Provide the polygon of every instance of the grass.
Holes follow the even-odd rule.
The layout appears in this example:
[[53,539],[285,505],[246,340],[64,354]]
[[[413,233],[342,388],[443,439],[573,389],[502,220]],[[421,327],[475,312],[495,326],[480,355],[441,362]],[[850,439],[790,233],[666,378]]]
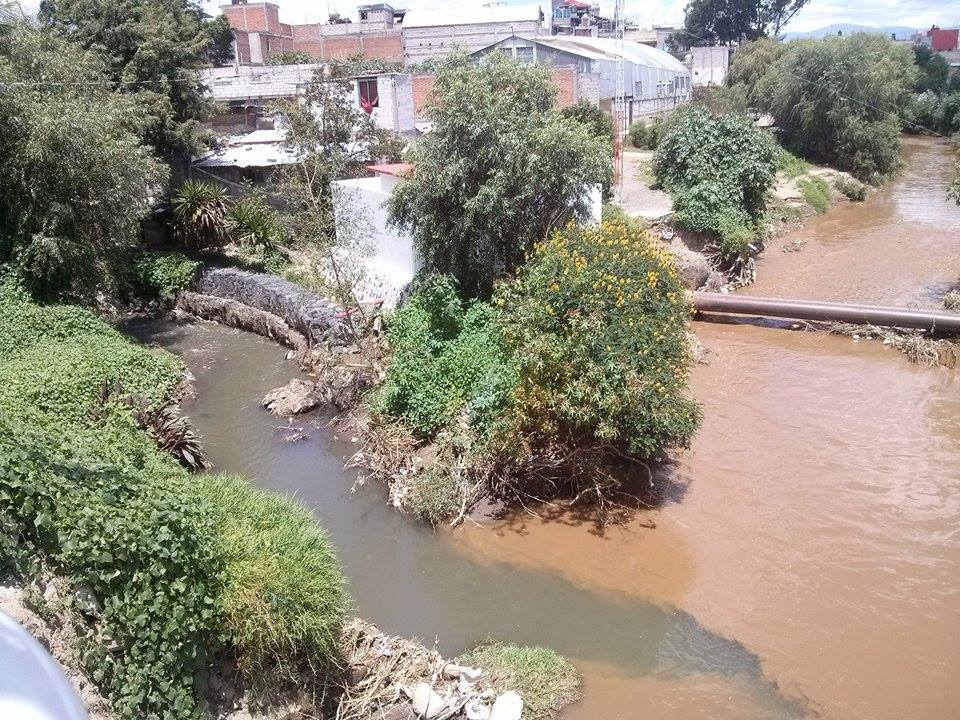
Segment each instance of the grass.
[[[98,401],[101,383],[121,382],[124,390],[161,402],[171,395],[183,372],[182,363],[172,355],[135,345],[107,324],[77,307],[36,305],[22,292],[0,277],[0,527],[17,529],[15,536],[0,532],[0,568],[28,575],[41,563],[71,583],[90,586],[103,608],[96,630],[81,638],[82,666],[112,704],[117,716],[195,718],[202,714],[197,673],[222,649],[238,659],[249,680],[256,685],[258,672],[291,680],[299,673],[321,673],[331,664],[345,606],[343,580],[332,548],[308,510],[289,500],[253,488],[237,477],[191,476],[140,429],[126,404]],[[108,653],[97,639],[112,637],[118,650]]]
[[862,202],[866,199],[867,193],[867,186],[854,178],[847,178],[843,176],[839,176],[834,180],[834,185],[837,190],[853,202]]
[[781,148],[777,160],[777,170],[782,173],[789,179],[793,179],[805,175],[809,172],[811,166],[808,162],[798,157],[785,149]]
[[459,658],[458,663],[483,668],[488,681],[499,692],[512,690],[520,694],[524,701],[523,717],[533,720],[555,717],[560,709],[580,698],[580,677],[571,663],[551,649],[539,647],[527,647],[497,642],[490,642],[481,645]]
[[949,310],[960,313],[960,290],[952,290],[945,295],[943,299],[943,306]]
[[294,680],[306,668],[316,673],[332,663],[346,605],[342,576],[330,542],[309,511],[295,502],[273,493],[251,488],[243,478],[228,476],[198,477],[197,489],[202,501],[214,508],[216,524],[226,559],[226,583],[222,600],[225,627],[241,654],[238,660],[247,674],[268,675],[279,673],[282,679]]
[[819,214],[826,212],[829,207],[829,187],[825,181],[821,178],[815,177],[807,177],[802,179],[798,182],[798,186],[805,201]]

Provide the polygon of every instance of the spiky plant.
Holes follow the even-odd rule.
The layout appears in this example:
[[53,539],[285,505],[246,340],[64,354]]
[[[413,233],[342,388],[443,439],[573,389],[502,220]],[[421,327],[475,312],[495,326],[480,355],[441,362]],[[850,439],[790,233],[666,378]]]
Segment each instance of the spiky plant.
[[145,396],[136,396],[125,392],[122,384],[118,381],[111,383],[103,381],[87,414],[89,420],[94,423],[102,420],[111,401],[127,406],[131,409],[133,417],[138,426],[149,435],[160,449],[171,454],[187,469],[197,471],[210,467],[210,463],[205,459],[200,437],[190,426],[187,419],[177,413],[175,403],[169,399],[160,405],[155,407]]
[[275,211],[269,207],[263,198],[257,195],[250,195],[237,202],[228,213],[227,226],[230,234],[236,242],[264,252],[275,247],[279,240],[281,231],[279,222]]
[[228,242],[227,218],[229,210],[229,199],[226,189],[218,184],[189,180],[177,189],[172,198],[173,226],[176,234],[186,246],[195,249],[222,246]]

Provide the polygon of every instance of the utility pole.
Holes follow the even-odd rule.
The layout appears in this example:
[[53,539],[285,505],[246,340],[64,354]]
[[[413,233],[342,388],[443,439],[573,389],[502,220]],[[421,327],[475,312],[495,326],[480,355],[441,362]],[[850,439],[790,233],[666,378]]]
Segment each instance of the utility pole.
[[624,0],[616,0],[614,16],[616,52],[616,66],[615,94],[613,103],[614,129],[613,163],[615,195],[618,201],[622,202],[624,174],[623,141],[627,131],[626,121],[624,62],[624,34],[625,30],[624,5]]

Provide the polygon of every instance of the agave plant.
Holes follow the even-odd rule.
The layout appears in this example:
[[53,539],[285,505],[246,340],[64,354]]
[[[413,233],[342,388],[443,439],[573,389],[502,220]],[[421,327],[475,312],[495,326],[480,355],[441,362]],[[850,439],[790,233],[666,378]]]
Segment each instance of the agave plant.
[[178,188],[172,199],[173,223],[175,232],[187,246],[196,249],[221,246],[227,243],[229,239],[227,228],[228,196],[226,189],[218,184],[189,180]]
[[255,195],[251,195],[237,202],[229,212],[227,223],[228,230],[235,241],[243,245],[247,245],[262,251],[271,250],[278,242],[280,234],[280,226],[275,211],[266,204],[262,197]]
[[112,384],[104,380],[100,386],[93,403],[88,411],[88,417],[92,423],[98,422],[104,417],[106,407],[112,400],[123,405],[130,407],[135,421],[141,429],[148,433],[160,449],[171,454],[187,469],[196,471],[208,468],[210,464],[204,457],[201,439],[190,426],[186,418],[176,413],[176,407],[172,400],[168,400],[159,406],[153,406],[148,398],[125,393],[122,385],[118,380]]

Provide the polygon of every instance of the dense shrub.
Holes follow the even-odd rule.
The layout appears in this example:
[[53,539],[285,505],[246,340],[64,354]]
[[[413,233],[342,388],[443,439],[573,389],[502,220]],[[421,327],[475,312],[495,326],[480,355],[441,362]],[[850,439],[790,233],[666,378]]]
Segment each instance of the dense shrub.
[[171,201],[173,220],[173,228],[176,236],[188,249],[203,249],[211,247],[220,247],[229,241],[228,225],[229,198],[225,187],[216,183],[187,180],[174,193]]
[[122,717],[190,718],[202,715],[196,693],[198,676],[214,652],[224,649],[242,659],[246,670],[279,669],[288,675],[303,664],[319,670],[329,658],[343,603],[342,582],[328,544],[305,510],[252,489],[235,479],[188,475],[169,454],[161,454],[139,426],[126,403],[103,400],[99,388],[116,383],[159,404],[169,396],[183,369],[174,357],[131,344],[109,326],[77,308],[33,305],[11,282],[0,284],[0,528],[0,565],[27,574],[42,561],[47,568],[89,591],[97,601],[80,627],[81,663]]
[[640,149],[655,150],[663,133],[664,123],[659,118],[649,122],[645,120],[640,120],[632,124],[628,131],[628,138],[631,145],[636,148]]
[[819,40],[801,40],[788,43],[778,58],[758,81],[755,93],[764,109],[773,115],[788,147],[801,156],[849,171],[863,181],[877,182],[899,168],[900,130],[913,99],[913,89],[917,74],[910,49],[878,35],[860,33],[847,37],[830,37]]
[[280,242],[282,235],[280,220],[275,210],[271,208],[262,194],[251,191],[231,207],[227,215],[227,229],[233,240],[241,245],[262,253],[268,253]]
[[778,163],[778,150],[774,141],[748,118],[740,115],[716,115],[702,107],[677,110],[658,148],[654,162],[657,179],[673,196],[676,221],[683,227],[698,232],[711,233],[718,237],[720,250],[726,258],[735,258],[746,253],[766,205],[766,196],[774,181]]
[[490,321],[493,311],[488,304],[477,302],[466,307],[459,298],[455,281],[446,276],[432,276],[425,281],[408,303],[394,313],[388,322],[387,336],[393,351],[392,361],[376,402],[378,410],[400,419],[422,437],[431,438],[463,408],[501,362]]
[[778,146],[777,163],[777,170],[782,173],[788,178],[792,179],[808,173],[810,169],[810,164],[784,148]]
[[612,116],[602,111],[599,106],[586,100],[581,100],[574,104],[560,111],[561,116],[575,121],[589,129],[592,134],[612,142],[614,135],[614,128]]
[[656,245],[649,234],[616,223],[586,228],[569,226],[538,245],[533,256],[514,281],[500,285],[495,297],[504,351],[510,361],[515,382],[491,431],[491,449],[518,462],[532,452],[546,455],[564,448],[573,453],[604,444],[644,458],[668,446],[685,445],[695,432],[700,416],[698,406],[685,395],[689,359],[684,331],[688,310],[670,253]]
[[171,300],[188,287],[198,274],[202,264],[178,252],[144,252],[134,261],[133,274],[134,289],[137,293],[166,300]]

